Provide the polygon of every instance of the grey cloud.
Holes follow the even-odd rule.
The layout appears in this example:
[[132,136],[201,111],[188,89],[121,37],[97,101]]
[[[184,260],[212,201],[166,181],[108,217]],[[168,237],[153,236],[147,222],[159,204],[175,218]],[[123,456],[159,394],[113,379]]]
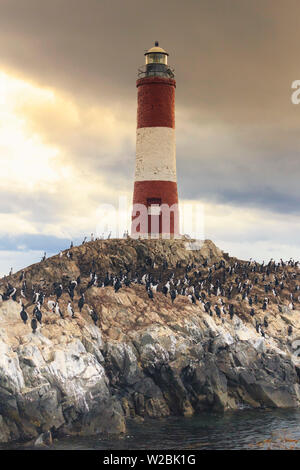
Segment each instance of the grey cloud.
[[[297,57],[300,34],[297,22],[300,6],[297,1],[289,0],[283,4],[268,0],[237,1],[231,0],[213,0],[178,2],[172,0],[154,1],[150,4],[136,0],[86,0],[72,0],[72,9],[68,0],[54,0],[50,2],[2,0],[0,10],[0,51],[3,65],[26,75],[40,84],[57,88],[69,94],[78,106],[117,104],[126,108],[128,123],[134,133],[136,110],[136,96],[135,81],[137,67],[143,62],[143,51],[157,39],[170,51],[170,61],[176,68],[177,84],[177,110],[185,110],[192,126],[227,126],[236,141],[235,146],[216,146],[209,158],[202,150],[202,141],[193,136],[194,141],[187,143],[183,134],[177,133],[178,173],[182,197],[204,197],[216,200],[271,207],[275,210],[297,210],[298,197],[291,191],[299,179],[299,139],[284,132],[289,127],[299,134],[299,108],[290,102],[290,83],[298,77]],[[115,153],[102,146],[102,136],[92,135],[84,127],[75,133],[53,131],[45,120],[44,125],[46,137],[63,148],[79,171],[97,171],[115,188],[127,190],[131,187],[134,162],[134,149],[132,143],[124,140],[122,149]],[[280,168],[275,162],[279,157],[286,165]],[[180,112],[177,121],[180,129],[182,119]]]
[[[191,141],[183,140],[179,138],[177,142],[177,160],[179,180],[179,190],[182,198],[195,199],[200,198],[209,201],[260,208],[276,212],[300,214],[300,196],[299,185],[300,175],[299,152],[299,141],[298,132],[294,130],[288,132],[275,128],[274,133],[255,128],[247,131],[243,129],[230,134],[232,138],[224,139],[220,132],[219,144],[218,143],[218,130],[209,137],[204,139],[194,134]],[[285,140],[286,145],[282,145]]]
[[289,88],[291,81],[297,78],[298,70],[296,58],[298,54],[299,32],[297,20],[300,7],[298,1],[292,0],[281,3],[268,0],[237,1],[233,0],[189,0],[185,2],[152,0],[150,8],[148,3],[137,0],[85,0],[72,0],[72,7],[68,0],[53,0],[47,3],[36,0],[2,0],[0,15],[0,51],[3,64],[28,75],[40,83],[64,89],[77,97],[102,102],[134,100],[135,94],[134,84],[137,67],[143,63],[143,53],[156,39],[169,50],[171,63],[175,66],[178,82],[177,101],[179,106],[186,106],[195,109],[195,119],[201,119],[202,112],[217,119],[238,122],[242,119],[248,122],[267,119],[280,119],[281,112],[290,113]]
[[[137,67],[142,65],[144,49],[150,47],[155,39],[170,52],[170,64],[175,66],[177,83],[176,97],[177,115],[177,154],[179,193],[182,199],[189,198],[253,208],[261,208],[281,214],[299,214],[299,180],[300,176],[299,153],[299,126],[300,106],[291,105],[291,82],[300,78],[298,59],[300,3],[296,0],[277,2],[270,0],[189,0],[182,2],[171,0],[153,0],[151,4],[137,0],[53,0],[47,3],[36,0],[2,0],[0,7],[0,51],[3,68],[42,86],[52,87],[68,95],[78,107],[101,106],[123,107],[128,125],[132,129],[133,141],[125,137],[119,150],[113,151],[103,144],[103,136],[94,134],[84,126],[75,133],[67,129],[38,118],[34,124],[39,125],[46,141],[56,144],[64,151],[64,155],[85,179],[92,173],[106,182],[111,191],[99,201],[99,194],[90,195],[92,205],[101,202],[111,202],[118,192],[131,190],[134,166],[134,142],[136,111],[136,92],[135,83]],[[5,194],[5,203],[0,201],[0,211],[15,212],[28,208],[32,219],[41,223],[61,221],[71,201],[61,194],[50,195],[42,191],[34,197],[12,192]],[[207,125],[216,132],[203,140],[201,129]],[[186,135],[190,125],[195,130]],[[223,135],[218,136],[218,129],[222,129]],[[227,133],[230,139],[223,138]]]
[[21,212],[25,211],[27,220],[43,223],[56,223],[63,220],[63,215],[66,210],[68,210],[68,201],[64,199],[63,194],[54,194],[44,191],[37,191],[33,193],[29,193],[27,194],[14,189],[2,191],[0,193],[0,213],[7,214],[13,213],[18,214]]

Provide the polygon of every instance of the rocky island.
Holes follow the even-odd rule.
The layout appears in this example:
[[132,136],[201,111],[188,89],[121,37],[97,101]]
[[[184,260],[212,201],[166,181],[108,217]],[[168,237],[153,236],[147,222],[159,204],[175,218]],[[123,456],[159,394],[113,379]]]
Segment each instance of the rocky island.
[[[297,356],[297,340],[300,336],[299,271],[298,263],[288,262],[261,264],[229,257],[208,240],[198,246],[187,240],[128,240],[97,240],[70,249],[0,280],[0,398],[0,442],[37,440],[41,434],[57,436],[125,433],[127,419],[141,420],[176,415],[190,416],[204,412],[245,408],[298,407],[300,403],[300,367]],[[37,303],[43,316],[35,331],[30,327]],[[20,316],[22,303],[29,318],[24,322]],[[70,301],[75,315],[69,314]],[[59,284],[63,292],[57,294]],[[77,306],[81,297],[83,306]]]

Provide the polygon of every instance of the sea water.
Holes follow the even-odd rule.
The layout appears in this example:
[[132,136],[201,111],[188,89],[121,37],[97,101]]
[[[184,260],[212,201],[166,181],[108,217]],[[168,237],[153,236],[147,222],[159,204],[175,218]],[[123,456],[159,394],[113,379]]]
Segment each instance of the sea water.
[[[246,410],[227,412],[223,414],[203,414],[199,416],[190,418],[176,417],[152,420],[148,419],[141,423],[127,422],[127,434],[120,438],[104,438],[100,436],[86,437],[67,437],[55,439],[50,449],[57,450],[71,449],[75,450],[90,449],[100,450],[171,449],[193,449],[197,450],[212,449],[279,449],[300,448],[300,410],[262,410]],[[21,444],[0,444],[0,449],[16,449],[33,448]]]

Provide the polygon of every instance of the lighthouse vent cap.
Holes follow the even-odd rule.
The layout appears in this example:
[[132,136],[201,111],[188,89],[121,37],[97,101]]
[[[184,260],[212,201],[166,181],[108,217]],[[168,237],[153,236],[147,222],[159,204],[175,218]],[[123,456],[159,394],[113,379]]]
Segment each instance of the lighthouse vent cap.
[[[154,53],[160,53],[168,56],[169,55],[164,49],[160,47],[155,45],[155,46],[149,49],[145,54],[146,55]],[[158,44],[157,42],[156,44]]]

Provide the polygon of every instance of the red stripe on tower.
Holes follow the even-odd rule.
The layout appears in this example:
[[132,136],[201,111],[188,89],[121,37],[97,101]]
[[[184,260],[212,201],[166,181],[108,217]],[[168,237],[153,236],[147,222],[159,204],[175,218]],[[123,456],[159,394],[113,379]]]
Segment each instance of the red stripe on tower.
[[150,78],[142,78],[137,80],[138,96],[137,124],[137,128],[148,127],[166,127],[175,128],[175,93],[176,81],[172,79],[157,77],[152,77]]
[[137,120],[136,155],[136,161],[131,235],[135,237],[141,236],[155,238],[162,236],[167,238],[179,235],[179,220],[176,166],[175,131],[175,91],[176,83],[173,72],[167,64],[167,53],[155,43],[155,47],[146,52],[146,64],[144,69],[139,71],[140,77],[137,81],[138,97]]

